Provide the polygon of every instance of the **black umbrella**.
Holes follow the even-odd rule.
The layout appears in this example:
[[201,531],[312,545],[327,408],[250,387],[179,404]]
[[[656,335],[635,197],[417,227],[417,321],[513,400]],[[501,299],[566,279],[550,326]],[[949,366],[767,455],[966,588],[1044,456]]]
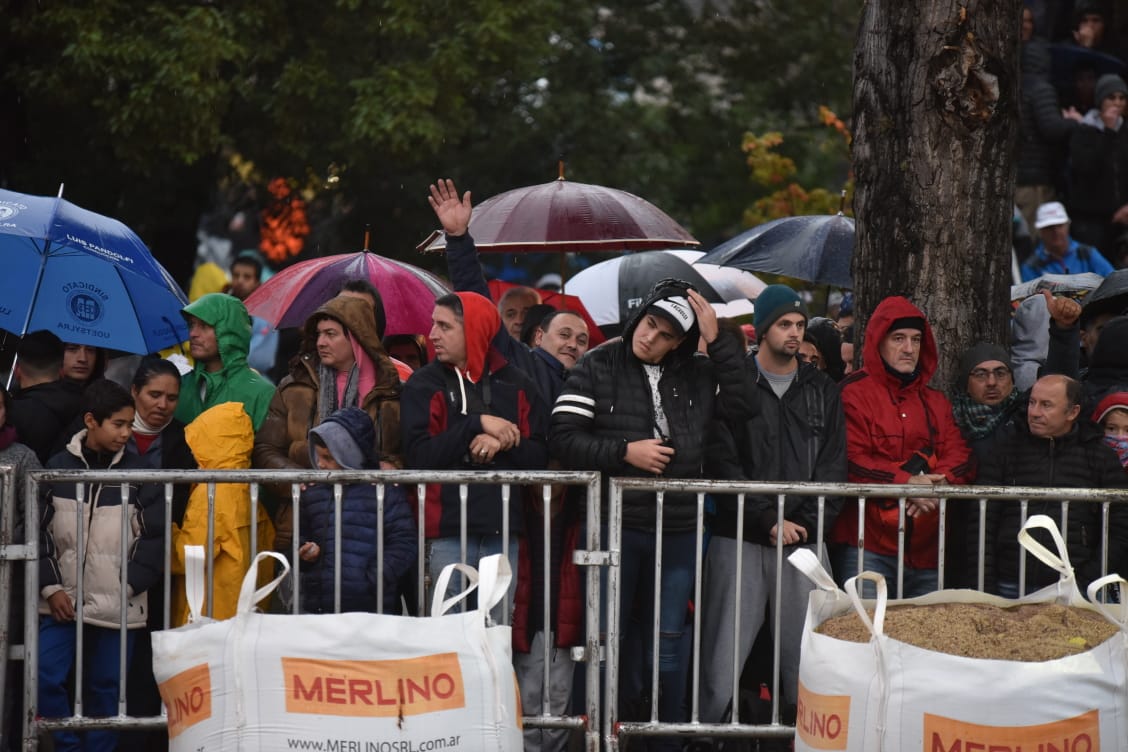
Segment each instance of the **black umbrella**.
[[696,263],[707,263],[781,275],[810,282],[846,288],[853,288],[850,266],[855,237],[854,220],[839,213],[835,215],[813,215],[789,217],[770,221],[734,237],[709,251]]
[[1128,269],[1120,269],[1112,272],[1100,283],[1098,287],[1085,298],[1083,305],[1083,315],[1088,318],[1105,313],[1112,313],[1118,315],[1128,313]]

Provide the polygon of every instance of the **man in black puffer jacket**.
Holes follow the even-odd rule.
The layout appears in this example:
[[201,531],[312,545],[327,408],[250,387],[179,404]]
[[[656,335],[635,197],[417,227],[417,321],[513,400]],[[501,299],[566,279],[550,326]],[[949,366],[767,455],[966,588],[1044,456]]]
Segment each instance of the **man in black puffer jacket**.
[[[703,478],[704,431],[717,412],[746,411],[741,405],[742,351],[735,339],[719,337],[715,313],[703,297],[683,282],[666,280],[658,283],[626,325],[621,339],[612,340],[591,351],[572,369],[553,410],[549,450],[567,469],[600,470],[606,478],[617,476]],[[665,721],[683,721],[686,672],[682,643],[688,601],[693,595],[695,557],[696,494],[668,493],[664,495],[659,663],[661,696],[658,717]],[[654,563],[656,548],[656,501],[654,493],[634,492],[623,495],[621,604],[628,615],[639,601],[639,640],[651,651]],[[621,690],[624,703],[639,702],[646,669],[624,664]],[[709,358],[696,353],[699,335],[707,342]],[[625,638],[630,639],[631,625],[624,625]]]
[[[1114,451],[1103,442],[1101,431],[1080,415],[1081,385],[1076,381],[1060,374],[1041,377],[1031,390],[1027,411],[1028,428],[999,443],[981,470],[977,483],[986,485],[1086,488],[1128,488],[1128,480]],[[1067,550],[1081,590],[1102,574],[1102,510],[1099,504],[1081,501],[1069,505],[1067,525],[1062,503],[1049,501],[1031,501],[1027,515],[1049,514],[1066,533]],[[985,583],[988,590],[1013,599],[1019,595],[1019,572],[1020,552],[1017,535],[1021,525],[1021,506],[1016,500],[997,500],[988,504],[986,542]],[[1110,508],[1107,559],[1109,572],[1121,571],[1125,561],[1125,543],[1128,539],[1128,506],[1113,503]],[[1055,583],[1058,574],[1028,556],[1025,580],[1025,593]],[[1035,536],[1053,550],[1051,541],[1035,530]]]

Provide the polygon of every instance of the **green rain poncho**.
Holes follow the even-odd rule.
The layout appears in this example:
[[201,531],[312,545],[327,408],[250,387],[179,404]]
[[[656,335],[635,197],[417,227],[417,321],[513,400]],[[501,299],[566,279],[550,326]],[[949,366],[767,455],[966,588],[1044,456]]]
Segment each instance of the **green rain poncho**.
[[251,334],[250,318],[242,302],[233,296],[221,293],[206,294],[181,310],[183,314],[190,315],[215,328],[222,369],[208,373],[200,362],[183,379],[175,417],[187,424],[206,409],[227,402],[243,403],[256,431],[265,419],[275,387],[246,364]]

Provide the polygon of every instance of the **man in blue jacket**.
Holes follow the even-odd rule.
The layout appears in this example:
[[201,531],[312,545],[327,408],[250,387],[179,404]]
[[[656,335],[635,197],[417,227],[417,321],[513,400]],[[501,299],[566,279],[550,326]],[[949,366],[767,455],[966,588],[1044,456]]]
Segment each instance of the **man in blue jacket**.
[[1041,240],[1030,257],[1021,268],[1022,281],[1029,281],[1046,274],[1077,274],[1091,272],[1105,277],[1113,271],[1113,267],[1096,248],[1082,244],[1072,238],[1069,233],[1070,219],[1063,205],[1056,201],[1042,204],[1038,207],[1035,224]]

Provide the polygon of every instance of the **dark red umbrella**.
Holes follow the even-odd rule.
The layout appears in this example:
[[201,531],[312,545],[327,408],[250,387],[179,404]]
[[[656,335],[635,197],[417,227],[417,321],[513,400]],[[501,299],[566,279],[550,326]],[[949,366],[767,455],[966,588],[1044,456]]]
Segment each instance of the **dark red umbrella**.
[[383,257],[369,251],[326,256],[297,263],[278,272],[256,289],[244,302],[250,314],[267,320],[278,328],[302,326],[309,315],[321,305],[338,294],[344,281],[354,279],[367,279],[377,288],[382,298],[386,315],[386,334],[426,334],[430,329],[435,299],[451,291],[448,285],[432,273],[410,264]]
[[[561,178],[549,183],[520,188],[492,197],[474,208],[469,230],[479,251],[506,252],[619,252],[695,246],[700,244],[686,230],[656,206],[633,194],[607,187],[566,181],[561,173]],[[441,251],[446,246],[443,232],[435,231],[416,248],[421,251]]]

